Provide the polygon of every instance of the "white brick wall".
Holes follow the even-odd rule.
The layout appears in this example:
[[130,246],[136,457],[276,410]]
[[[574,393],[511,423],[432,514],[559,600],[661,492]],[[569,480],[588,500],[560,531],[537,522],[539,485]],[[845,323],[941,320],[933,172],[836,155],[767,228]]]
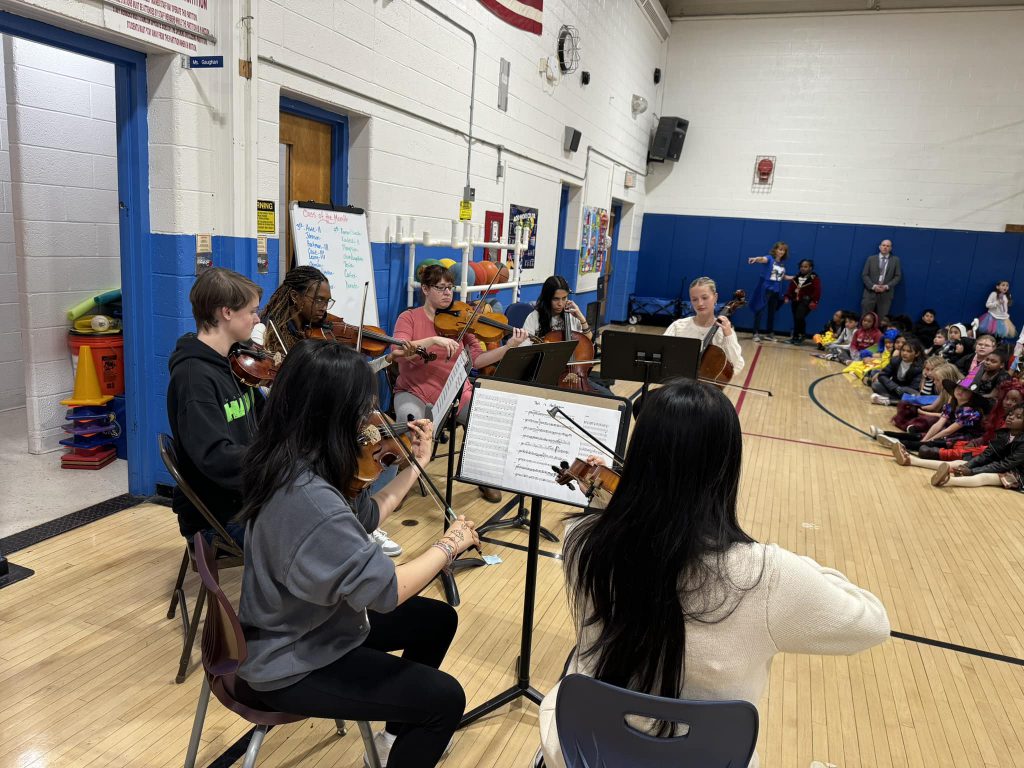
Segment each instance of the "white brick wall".
[[21,335],[21,323],[18,299],[18,278],[15,252],[10,157],[8,138],[6,87],[3,76],[4,62],[0,55],[0,411],[25,406],[25,384]]
[[[1021,43],[1024,9],[922,12],[882,12],[847,15],[803,15],[760,18],[690,19],[672,23],[663,112],[691,120],[680,163],[659,166],[648,180],[648,212],[888,224],[1002,231],[1006,223],[1024,223],[1024,47]],[[772,194],[750,193],[754,159],[759,153],[779,156]]]
[[[438,239],[447,240],[465,181],[466,139],[427,120],[465,132],[468,120],[472,47],[468,37],[411,0],[378,3],[370,0],[258,1],[259,55],[345,87],[350,93],[263,61],[259,66],[257,191],[259,199],[278,199],[278,112],[281,93],[336,111],[369,116],[370,127],[353,136],[349,202],[369,208],[370,240],[387,241],[396,214],[415,215],[418,230],[429,229]],[[551,0],[544,7],[544,34],[538,37],[510,28],[473,0],[432,0],[432,4],[474,31],[479,41],[473,154],[471,183],[476,189],[474,221],[482,224],[485,210],[507,210],[510,201],[540,208],[537,280],[544,280],[554,263],[559,191],[563,181],[586,187],[588,203],[609,208],[612,196],[632,202],[643,198],[643,177],[636,190],[626,191],[620,184],[626,166],[643,170],[658,97],[652,70],[664,64],[665,49],[633,0],[601,0],[585,3]],[[591,85],[582,86],[579,71],[551,86],[537,71],[539,58],[555,54],[557,33],[563,22],[579,28],[582,52],[580,69],[592,72]],[[508,114],[496,109],[500,59],[512,62]],[[573,155],[561,150],[565,125],[582,130],[581,148]],[[634,119],[629,106],[633,92],[646,96],[653,109]],[[496,181],[497,145],[504,147],[505,178]],[[579,221],[569,220],[567,242],[578,245]],[[424,120],[362,97],[370,96],[414,113]],[[588,156],[588,145],[619,162]],[[635,249],[640,237],[636,226],[634,240],[622,241]]]
[[29,450],[36,453],[57,449],[65,410],[58,403],[74,388],[67,343],[66,310],[86,297],[120,284],[115,114],[112,65],[19,39],[4,38],[7,129],[10,145],[10,174],[13,199],[13,235],[19,279],[15,308],[20,304],[20,326],[25,352],[22,399],[28,406]]

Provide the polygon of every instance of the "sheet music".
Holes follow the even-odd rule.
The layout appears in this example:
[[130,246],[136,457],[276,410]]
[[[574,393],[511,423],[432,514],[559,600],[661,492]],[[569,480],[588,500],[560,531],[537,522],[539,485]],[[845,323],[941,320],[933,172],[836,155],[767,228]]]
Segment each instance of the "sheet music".
[[617,441],[622,412],[615,408],[591,406],[560,400],[556,392],[552,398],[506,392],[479,387],[475,390],[469,425],[464,444],[460,475],[463,480],[581,506],[587,503],[583,493],[558,484],[551,466],[602,452],[556,421],[547,412],[556,405],[580,423],[600,441],[614,447]]
[[[472,364],[468,351],[464,347],[455,365],[450,373],[449,377],[431,411],[433,421],[435,425],[440,425],[447,418],[449,410],[456,396],[462,389],[468,377]],[[441,427],[435,426],[435,430]]]

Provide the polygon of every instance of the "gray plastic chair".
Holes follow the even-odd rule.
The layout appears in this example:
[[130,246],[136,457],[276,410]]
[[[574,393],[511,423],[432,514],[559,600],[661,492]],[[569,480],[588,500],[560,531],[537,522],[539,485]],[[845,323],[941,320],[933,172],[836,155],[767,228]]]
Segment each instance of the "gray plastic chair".
[[[672,699],[633,692],[582,675],[572,674],[562,680],[556,702],[556,723],[562,752],[567,768],[602,768],[606,766],[628,766],[632,768],[746,768],[753,754],[758,734],[758,712],[751,703],[744,701],[695,701]],[[624,719],[631,715],[684,724],[689,728],[683,735],[662,738],[634,729]]]

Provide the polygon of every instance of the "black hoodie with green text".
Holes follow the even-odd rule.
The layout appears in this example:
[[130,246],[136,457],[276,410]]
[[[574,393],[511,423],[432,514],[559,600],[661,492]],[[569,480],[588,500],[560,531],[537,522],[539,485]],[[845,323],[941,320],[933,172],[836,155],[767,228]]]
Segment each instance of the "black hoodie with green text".
[[[230,369],[228,359],[190,333],[180,337],[169,361],[170,379],[167,395],[167,412],[180,470],[185,480],[222,525],[236,515],[241,506],[242,468],[247,448],[255,436],[258,412],[262,409],[263,397],[260,391],[240,384]],[[209,526],[201,514],[176,487],[172,506],[178,516],[181,533],[187,537]]]

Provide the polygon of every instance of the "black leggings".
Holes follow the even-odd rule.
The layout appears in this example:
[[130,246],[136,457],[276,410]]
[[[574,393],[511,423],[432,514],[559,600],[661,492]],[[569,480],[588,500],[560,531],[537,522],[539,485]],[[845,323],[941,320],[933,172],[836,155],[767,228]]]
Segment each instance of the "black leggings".
[[806,335],[806,319],[811,310],[810,305],[810,298],[798,301],[792,303],[793,323],[793,336],[799,338],[803,339]]
[[[438,669],[454,637],[458,620],[457,612],[446,603],[418,596],[410,599],[388,614],[369,612],[370,632],[365,642],[333,663],[311,673],[299,682],[279,690],[258,692],[259,699],[279,711],[328,719],[387,721],[386,731],[397,736],[388,759],[389,768],[429,768],[436,765],[459,724],[465,708],[465,694],[457,679]],[[401,658],[388,654],[396,650],[405,650]]]

